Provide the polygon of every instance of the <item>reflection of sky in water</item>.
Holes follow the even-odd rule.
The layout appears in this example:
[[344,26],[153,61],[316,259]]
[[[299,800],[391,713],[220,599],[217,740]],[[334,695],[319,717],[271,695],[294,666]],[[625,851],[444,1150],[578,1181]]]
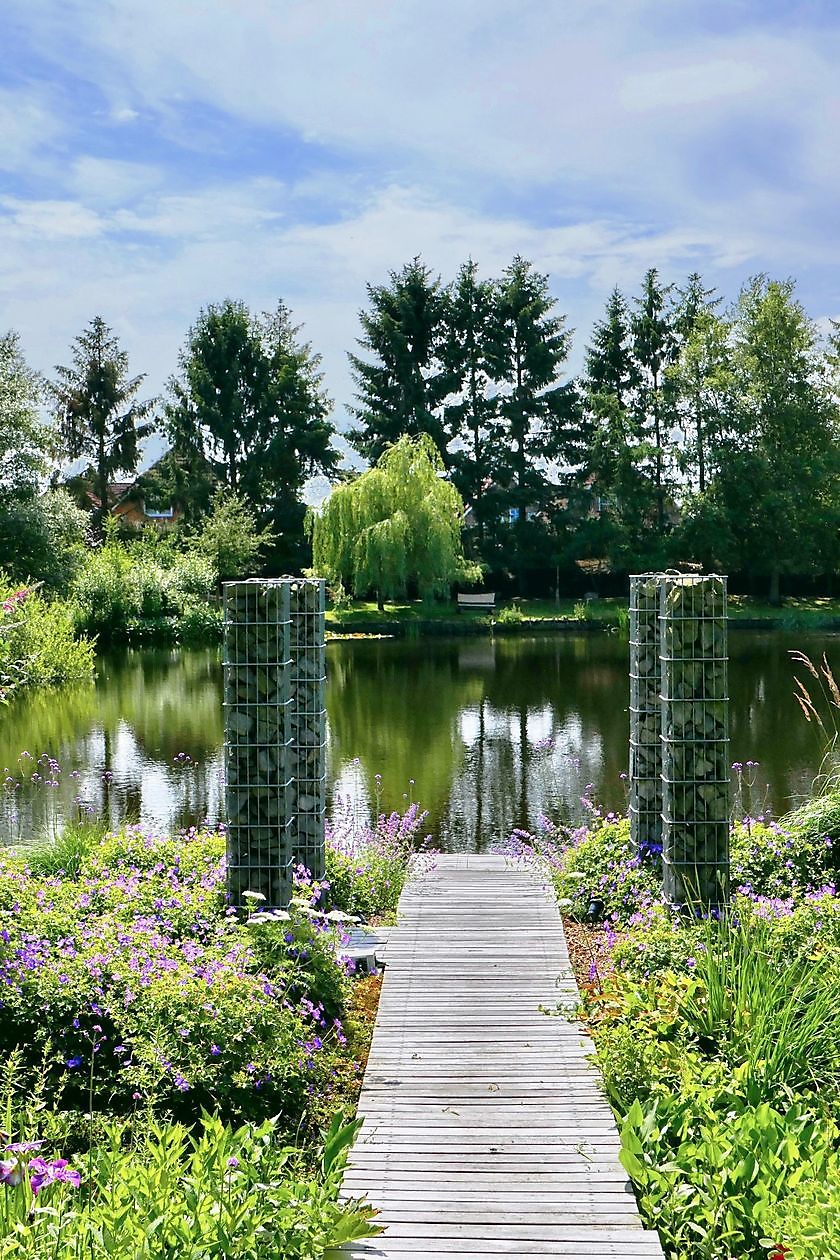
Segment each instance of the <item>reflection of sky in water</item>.
[[[569,821],[582,817],[581,794],[590,782],[606,808],[624,808],[626,791],[619,777],[627,762],[627,645],[616,637],[594,632],[587,635],[502,636],[488,640],[353,641],[328,645],[328,782],[330,797],[360,823],[378,803],[383,810],[403,809],[411,797],[430,809],[429,826],[441,843],[458,848],[482,847],[524,825],[534,825],[542,812]],[[31,697],[5,709],[0,727],[0,767],[13,764],[22,749],[56,756],[64,770],[59,788],[4,795],[0,823],[6,841],[53,828],[78,813],[77,795],[113,824],[129,818],[164,828],[218,819],[221,811],[222,747],[221,672],[217,653],[135,653],[101,662],[97,687]],[[836,657],[838,637],[741,633],[731,635],[732,760],[759,760],[752,812],[771,804],[780,813],[796,794],[807,793],[820,761],[817,733],[802,720],[792,700],[791,647]]]

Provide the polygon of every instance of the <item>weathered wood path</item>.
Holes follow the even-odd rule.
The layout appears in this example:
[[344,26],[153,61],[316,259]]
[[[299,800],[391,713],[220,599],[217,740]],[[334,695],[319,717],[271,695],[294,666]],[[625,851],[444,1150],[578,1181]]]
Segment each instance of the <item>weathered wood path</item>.
[[366,1195],[381,1211],[384,1235],[332,1251],[332,1260],[407,1260],[452,1260],[453,1255],[483,1260],[499,1257],[663,1258],[657,1235],[643,1229],[627,1179],[618,1161],[619,1137],[596,1070],[586,1059],[593,1048],[576,1023],[540,1012],[577,999],[558,909],[533,872],[490,855],[450,855],[439,859],[435,870],[412,881],[401,896],[399,923],[388,941],[386,974],[359,1109],[364,1121],[343,1181],[346,1195]]

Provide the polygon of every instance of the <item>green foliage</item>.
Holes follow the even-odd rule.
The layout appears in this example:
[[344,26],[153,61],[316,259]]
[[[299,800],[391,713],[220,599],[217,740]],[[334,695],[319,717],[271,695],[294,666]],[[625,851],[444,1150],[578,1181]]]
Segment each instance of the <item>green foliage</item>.
[[0,915],[4,927],[0,956],[5,992],[0,1044],[7,1055],[18,1046],[64,1106],[80,1106],[90,1091],[97,1108],[129,1109],[140,1099],[160,1114],[195,1116],[202,1107],[222,1110],[227,1117],[277,1115],[294,1131],[314,1103],[307,1086],[327,1083],[341,1042],[331,1020],[342,1011],[347,977],[336,955],[336,930],[295,910],[287,923],[244,923],[224,913],[224,838],[199,831],[161,839],[136,826],[94,842],[90,834],[59,840],[53,848],[37,847],[30,868],[26,854],[4,856],[0,865]]
[[39,477],[45,470],[48,456],[53,446],[53,434],[40,418],[39,407],[43,397],[43,386],[37,375],[27,366],[22,354],[17,333],[10,332],[0,338],[0,510],[5,509],[10,500],[30,499],[36,493]]
[[525,619],[525,615],[518,603],[511,603],[501,608],[495,616],[495,620],[502,625],[512,625],[522,623]]
[[274,536],[269,529],[260,530],[256,516],[242,496],[232,492],[218,491],[213,498],[209,512],[191,541],[194,551],[206,558],[221,581],[258,574],[263,569],[259,554],[274,541]]
[[140,402],[135,399],[145,376],[127,377],[128,355],[120,347],[117,339],[101,317],[97,316],[75,340],[72,349],[72,367],[56,367],[57,379],[49,385],[66,452],[70,459],[86,458],[92,462],[97,502],[93,520],[103,530],[109,503],[108,482],[119,473],[132,473],[137,466],[140,440],[152,431],[153,425],[144,420],[153,407],[153,401]]
[[[331,405],[323,389],[319,357],[299,337],[300,330],[282,302],[274,312],[255,317],[241,302],[228,301],[205,308],[190,331],[179,359],[179,373],[169,381],[170,399],[166,409],[168,432],[173,445],[173,455],[187,471],[187,481],[199,489],[198,500],[206,503],[214,486],[242,496],[262,522],[270,521],[288,549],[286,535],[302,537],[303,512],[299,497],[304,482],[315,473],[331,474],[339,460],[331,445],[333,429],[328,419]],[[227,511],[214,530],[221,545],[220,531],[237,534],[239,551],[230,562],[241,563],[241,513]],[[259,544],[266,545],[269,536],[263,533]]]
[[[839,811],[836,796],[834,801],[819,798],[775,823],[762,823],[751,820],[733,825],[730,844],[731,880],[733,888],[741,887],[756,895],[771,897],[787,897],[795,891],[818,887],[827,882],[829,871],[835,864],[833,856],[835,845],[826,841],[833,817],[837,828]],[[840,829],[835,834],[840,842]]]
[[840,1260],[840,1160],[835,1156],[813,1166],[806,1166],[801,1176],[794,1178],[790,1190],[771,1205],[764,1216],[765,1245],[771,1245],[777,1249],[782,1243],[793,1260]]
[[332,904],[366,922],[395,919],[398,901],[409,872],[418,860],[419,830],[427,816],[412,805],[405,814],[380,815],[373,825],[358,831],[349,818],[329,826],[326,853],[327,896]]
[[603,915],[623,921],[659,899],[661,895],[661,876],[654,860],[640,858],[631,839],[629,819],[594,819],[590,828],[583,827],[572,833],[569,844],[562,845],[552,867],[553,882],[559,897],[570,902],[569,912],[573,917],[584,918],[591,900],[595,898],[604,903]]
[[417,257],[398,272],[391,272],[388,285],[367,285],[370,309],[360,314],[363,335],[358,342],[369,359],[350,354],[351,369],[357,390],[357,405],[353,410],[361,425],[348,435],[352,445],[371,462],[378,461],[390,445],[395,444],[405,435],[416,438],[427,434],[442,458],[447,447],[447,438],[440,414],[440,406],[451,391],[457,372],[441,361],[447,304],[441,283]]
[[821,1119],[800,1103],[775,1107],[766,1101],[756,1102],[709,1070],[701,1079],[684,1079],[676,1091],[658,1094],[646,1106],[635,1101],[623,1122],[621,1162],[636,1185],[640,1208],[647,1224],[658,1229],[665,1248],[677,1260],[765,1260],[767,1251],[762,1239],[774,1220],[773,1209],[798,1183],[821,1180],[835,1165],[836,1126]]
[[[374,1234],[373,1211],[358,1201],[339,1202],[339,1189],[346,1155],[360,1125],[336,1117],[326,1135],[317,1168],[308,1173],[301,1168],[297,1150],[281,1144],[276,1120],[234,1128],[207,1114],[196,1129],[150,1119],[135,1135],[123,1121],[105,1125],[99,1142],[91,1150],[73,1158],[71,1170],[80,1174],[81,1186],[57,1181],[34,1195],[25,1155],[19,1159],[23,1178],[17,1187],[5,1187],[0,1236],[3,1257],[9,1260],[77,1260],[81,1256],[114,1260],[201,1260],[236,1256],[240,1260],[319,1260],[325,1249]],[[26,1141],[34,1136],[28,1130],[19,1135]]]
[[94,667],[93,645],[88,638],[76,638],[72,616],[65,605],[47,603],[35,588],[16,588],[0,575],[0,702],[6,700],[19,688],[50,686],[92,679]]
[[85,556],[90,519],[64,488],[55,488],[38,497],[20,498],[0,505],[0,567],[13,581],[42,583],[45,589],[62,594],[66,593]]
[[[821,847],[830,868],[836,870],[840,861],[840,790],[834,789],[822,795],[818,795],[781,819],[780,826],[793,832],[803,845],[807,845],[814,854],[820,853]],[[822,864],[815,860],[815,873]],[[830,857],[825,853],[830,849]]]
[[310,513],[309,522],[313,551],[313,571],[331,581],[351,588],[358,598],[374,590],[380,599],[401,597],[412,583],[424,599],[448,595],[453,582],[477,580],[478,569],[464,560],[460,536],[463,505],[453,485],[442,478],[443,463],[430,437],[423,435],[416,439],[405,437],[384,453],[374,468],[334,491],[319,513]]
[[216,589],[216,573],[209,559],[197,552],[180,553],[161,546],[151,546],[142,540],[128,544],[109,539],[98,551],[90,552],[72,587],[71,596],[75,624],[80,632],[95,635],[101,645],[130,642],[174,642],[197,643],[218,641],[221,629],[221,612],[210,604]]

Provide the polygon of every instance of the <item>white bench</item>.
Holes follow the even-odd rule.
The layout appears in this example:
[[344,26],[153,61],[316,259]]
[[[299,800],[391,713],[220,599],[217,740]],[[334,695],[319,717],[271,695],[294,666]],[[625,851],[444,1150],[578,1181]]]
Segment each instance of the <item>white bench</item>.
[[457,596],[457,606],[459,611],[463,608],[476,608],[492,610],[495,608],[495,593],[463,594],[459,593]]

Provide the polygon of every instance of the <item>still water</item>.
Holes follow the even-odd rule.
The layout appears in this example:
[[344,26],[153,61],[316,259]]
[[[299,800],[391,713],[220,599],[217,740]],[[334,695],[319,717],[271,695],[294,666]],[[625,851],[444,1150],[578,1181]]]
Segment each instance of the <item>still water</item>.
[[[591,633],[425,640],[344,640],[328,644],[328,782],[331,804],[340,801],[361,816],[372,808],[401,809],[412,798],[429,809],[428,829],[440,845],[456,849],[482,849],[514,828],[532,826],[542,812],[569,820],[581,817],[581,796],[589,783],[606,808],[624,807],[628,732],[627,641],[600,629]],[[217,651],[140,651],[101,658],[95,685],[26,697],[0,713],[0,766],[17,775],[19,753],[50,754],[62,767],[33,789],[7,791],[0,804],[0,841],[11,842],[54,826],[86,807],[115,824],[126,818],[164,827],[220,817],[222,753],[221,670]],[[781,813],[807,791],[820,765],[819,732],[805,721],[793,697],[792,648],[823,654],[840,674],[840,635],[733,630],[730,636],[731,761],[759,761],[744,807]]]

